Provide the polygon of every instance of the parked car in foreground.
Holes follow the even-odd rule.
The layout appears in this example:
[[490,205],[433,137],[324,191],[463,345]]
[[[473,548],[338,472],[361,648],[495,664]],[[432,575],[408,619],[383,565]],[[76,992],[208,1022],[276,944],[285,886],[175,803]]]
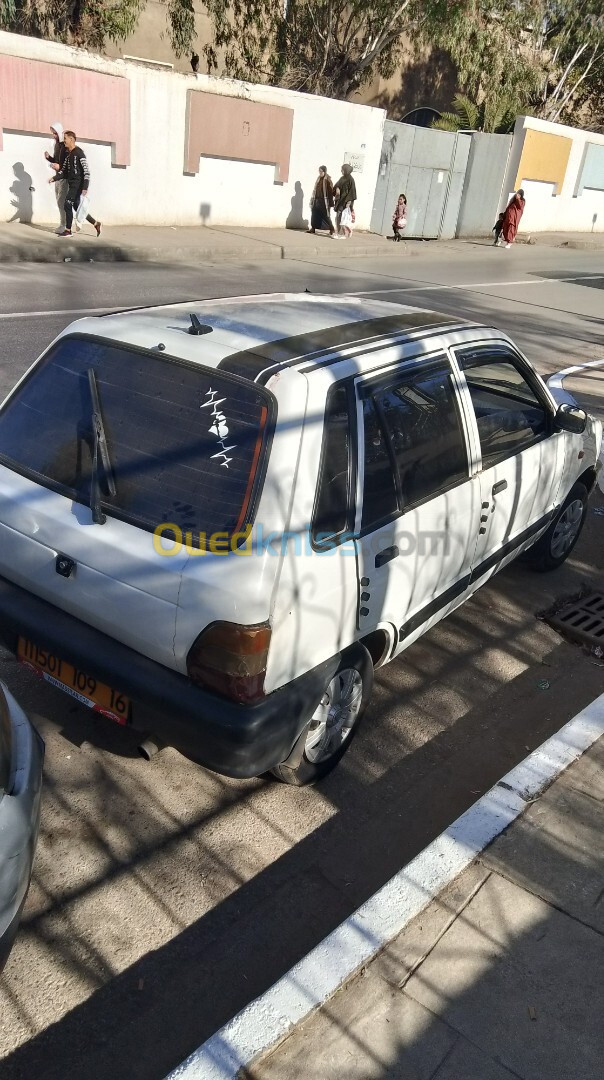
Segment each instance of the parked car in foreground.
[[287,783],[304,784],[327,774],[349,746],[370,695],[374,668],[390,661],[516,556],[530,548],[537,568],[556,568],[568,555],[581,532],[601,444],[601,425],[569,403],[559,405],[533,368],[503,332],[445,315],[378,301],[304,294],[243,297],[141,310],[82,320],[68,327],[24,376],[0,409],[0,636],[19,658],[82,703],[177,747],[210,769],[240,778],[272,771]]
[[0,683],[0,973],[4,967],[18,928],[19,919],[29,885],[39,826],[42,771],[44,748],[42,740],[4,684]]

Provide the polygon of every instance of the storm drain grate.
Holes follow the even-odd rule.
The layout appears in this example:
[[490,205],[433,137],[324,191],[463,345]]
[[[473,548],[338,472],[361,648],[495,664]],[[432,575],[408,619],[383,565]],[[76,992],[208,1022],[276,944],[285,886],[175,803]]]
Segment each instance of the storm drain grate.
[[547,615],[545,619],[555,630],[576,641],[590,645],[604,647],[604,593],[590,593],[579,600],[568,604],[551,615]]

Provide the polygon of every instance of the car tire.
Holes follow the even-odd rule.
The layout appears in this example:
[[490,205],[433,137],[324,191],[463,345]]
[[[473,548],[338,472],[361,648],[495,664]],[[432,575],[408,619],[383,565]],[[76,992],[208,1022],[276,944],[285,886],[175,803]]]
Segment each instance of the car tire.
[[273,775],[281,782],[297,786],[313,784],[324,777],[334,769],[348,749],[358,729],[371,694],[373,683],[373,664],[368,649],[358,643],[342,654],[338,667],[326,687],[321,700],[286,761],[271,770]]
[[533,568],[541,572],[551,571],[559,567],[571,553],[580,536],[586,516],[588,504],[588,490],[580,481],[574,486],[544,534],[527,554]]

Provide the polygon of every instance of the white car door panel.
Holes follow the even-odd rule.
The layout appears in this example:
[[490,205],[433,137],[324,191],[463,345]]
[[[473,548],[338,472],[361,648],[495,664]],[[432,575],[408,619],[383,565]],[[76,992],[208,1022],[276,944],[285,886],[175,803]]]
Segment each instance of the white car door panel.
[[458,400],[456,376],[443,355],[415,365],[404,365],[381,382],[379,378],[359,388],[358,415],[362,494],[362,513],[356,545],[359,581],[359,605],[358,628],[364,635],[383,622],[397,628],[397,652],[429,621],[435,621],[462,600],[467,591],[480,516],[480,487],[469,479],[465,420]]
[[466,380],[475,418],[481,459],[478,477],[481,495],[480,525],[473,565],[473,580],[482,578],[503,562],[510,559],[545,527],[557,504],[565,454],[564,434],[553,431],[553,416],[545,394],[540,393],[538,380],[512,349],[496,342],[456,349],[455,355]]

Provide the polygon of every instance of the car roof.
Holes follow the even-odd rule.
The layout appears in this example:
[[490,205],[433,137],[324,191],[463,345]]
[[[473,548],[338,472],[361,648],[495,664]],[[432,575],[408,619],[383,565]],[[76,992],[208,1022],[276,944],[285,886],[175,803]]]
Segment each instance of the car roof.
[[[66,329],[65,334],[83,333],[114,340],[124,344],[155,351],[160,348],[168,355],[237,374],[251,380],[264,381],[270,372],[285,365],[291,366],[337,349],[340,357],[343,348],[383,339],[407,340],[431,330],[436,332],[470,325],[457,318],[412,306],[354,296],[301,293],[278,293],[191,301],[173,305],[141,308],[81,320]],[[192,317],[199,321],[198,334],[191,333]]]

